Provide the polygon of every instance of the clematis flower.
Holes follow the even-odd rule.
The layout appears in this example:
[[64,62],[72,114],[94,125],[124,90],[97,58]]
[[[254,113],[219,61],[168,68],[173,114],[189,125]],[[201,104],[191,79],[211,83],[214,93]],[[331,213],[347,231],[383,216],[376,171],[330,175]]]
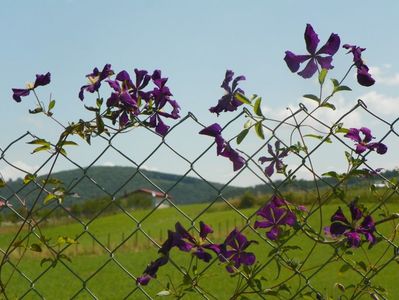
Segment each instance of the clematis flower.
[[[148,124],[151,127],[155,128],[156,132],[162,136],[165,136],[169,130],[170,127],[164,123],[161,117],[168,118],[177,119],[180,117],[179,113],[180,107],[177,101],[171,99],[172,94],[169,89],[166,85],[168,78],[161,78],[161,70],[155,70],[152,75],[151,78],[156,87],[152,90],[151,94],[151,98],[153,101],[153,107],[151,107],[153,114],[150,118]],[[172,112],[168,113],[163,110],[167,103],[172,107]]]
[[26,89],[14,88],[12,89],[13,93],[13,99],[17,102],[21,102],[21,97],[24,97],[29,95],[31,90],[33,90],[37,87],[40,86],[44,86],[50,83],[51,79],[51,75],[49,71],[45,74],[38,74],[37,73],[35,82],[32,84],[28,84]]
[[[370,150],[372,151],[376,150],[377,153],[381,154],[385,154],[387,151],[387,147],[385,144],[378,142],[372,142],[370,141],[374,138],[371,133],[370,129],[369,129],[365,127],[361,127],[360,129],[354,128],[350,128],[348,133],[343,136],[349,138],[355,142],[356,142],[356,148],[355,153],[360,154],[366,151],[366,150]],[[362,133],[363,137],[360,137]]]
[[[344,235],[346,239],[348,246],[355,248],[359,247],[361,243],[361,235],[363,235],[370,244],[374,244],[376,240],[374,235],[375,229],[374,221],[370,215],[364,217],[362,212],[356,205],[354,201],[349,204],[349,210],[350,208],[352,222],[349,222],[343,213],[340,206],[331,218],[331,225],[325,228],[325,233],[334,237],[338,237]],[[358,224],[362,218],[364,219]]]
[[106,64],[101,72],[100,72],[98,68],[94,68],[92,73],[86,75],[89,81],[89,85],[85,85],[80,88],[79,96],[80,100],[82,100],[83,102],[84,96],[84,91],[88,92],[93,93],[98,91],[101,85],[101,82],[110,76],[114,74],[114,72],[111,68],[111,64]]
[[[238,87],[239,81],[245,80],[245,76],[238,76],[233,80],[234,72],[228,69],[225,74],[225,78],[221,85],[221,86],[226,92],[224,96],[218,100],[218,104],[216,106],[209,108],[210,112],[215,113],[218,115],[222,112],[233,111],[237,110],[238,107],[244,103],[236,99],[236,93],[238,92],[244,95],[244,91]],[[232,82],[231,87],[230,84],[231,80]]]
[[301,64],[307,61],[309,61],[302,71],[297,73],[304,78],[309,78],[313,76],[318,69],[319,64],[321,68],[328,69],[332,69],[332,58],[334,54],[338,51],[340,44],[340,37],[336,34],[332,33],[329,38],[327,42],[318,50],[317,49],[320,40],[319,39],[313,28],[310,24],[307,24],[304,35],[307,50],[309,54],[301,55],[297,55],[290,51],[286,51],[284,59],[291,72],[297,72],[299,69]]
[[266,235],[269,239],[274,241],[278,239],[281,233],[281,227],[287,225],[291,227],[295,225],[296,221],[296,217],[294,213],[289,210],[286,206],[286,201],[274,195],[268,204],[258,211],[257,215],[262,217],[264,220],[255,222],[254,228],[270,228]]
[[253,265],[256,260],[254,253],[244,251],[253,243],[257,243],[257,241],[252,240],[248,241],[246,237],[238,230],[235,228],[227,237],[222,245],[220,245],[221,249],[219,259],[223,262],[230,262],[233,264],[227,264],[226,268],[228,272],[233,273],[234,271],[232,265],[237,269],[242,265],[240,264],[249,265]]
[[367,86],[367,87],[372,85],[376,82],[375,81],[369,72],[369,68],[368,67],[363,61],[361,57],[361,53],[367,48],[361,48],[357,46],[353,45],[345,44],[344,43],[343,48],[350,50],[347,52],[353,54],[353,62],[357,69],[357,80],[360,85]]
[[233,170],[236,171],[242,168],[245,164],[245,159],[241,156],[240,156],[238,152],[231,147],[229,143],[225,141],[221,134],[222,128],[218,123],[215,123],[201,130],[198,134],[207,135],[215,138],[215,140],[217,147],[217,154],[227,158],[233,163]]
[[282,160],[282,158],[286,157],[288,154],[289,150],[280,148],[280,141],[276,141],[275,144],[275,151],[273,151],[272,147],[269,143],[268,146],[268,152],[271,156],[272,157],[267,157],[263,156],[259,158],[260,163],[262,164],[266,162],[270,162],[270,163],[265,169],[265,174],[269,177],[273,175],[275,169],[278,173],[283,172],[285,166]]
[[212,257],[206,250],[210,250],[218,254],[220,251],[219,245],[211,244],[206,241],[208,234],[213,232],[213,229],[208,225],[201,221],[200,224],[200,230],[199,237],[195,237],[192,235],[178,222],[175,225],[175,232],[169,230],[167,240],[163,244],[158,252],[164,255],[169,255],[169,251],[174,247],[176,247],[180,250],[186,252],[190,252],[199,259],[204,261],[209,262]]
[[169,257],[167,256],[161,256],[161,257],[154,261],[149,264],[145,270],[142,276],[138,277],[136,281],[138,284],[143,285],[147,285],[151,279],[156,278],[156,274],[161,266],[166,265],[169,259]]

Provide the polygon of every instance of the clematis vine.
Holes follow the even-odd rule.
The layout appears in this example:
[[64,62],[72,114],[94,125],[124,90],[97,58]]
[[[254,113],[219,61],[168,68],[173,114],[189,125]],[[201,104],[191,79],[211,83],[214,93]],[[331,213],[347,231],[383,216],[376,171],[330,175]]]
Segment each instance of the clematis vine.
[[12,89],[13,93],[13,99],[17,102],[21,102],[21,97],[24,97],[29,95],[31,91],[38,87],[39,86],[44,86],[50,83],[51,79],[51,75],[49,71],[45,74],[38,74],[36,75],[36,79],[34,83],[29,83],[25,89],[18,88],[14,88]]
[[354,128],[350,128],[348,133],[343,136],[346,137],[356,142],[356,147],[355,151],[357,154],[361,154],[367,150],[374,151],[374,150],[379,154],[385,154],[387,151],[387,146],[384,144],[380,142],[371,142],[375,137],[372,136],[370,128],[362,127],[360,129]]
[[332,58],[334,54],[338,51],[340,44],[340,38],[336,33],[332,33],[327,41],[318,51],[317,48],[320,41],[312,26],[309,24],[307,24],[304,35],[307,50],[309,54],[301,55],[297,55],[290,51],[286,51],[284,59],[291,72],[296,73],[299,69],[301,64],[308,61],[305,67],[297,74],[305,78],[309,78],[313,76],[317,71],[319,66],[325,69],[332,69]]
[[357,69],[357,80],[360,85],[365,86],[370,86],[374,84],[376,80],[374,80],[369,72],[369,70],[368,66],[364,63],[362,58],[361,57],[361,53],[367,48],[361,48],[357,46],[353,45],[345,44],[344,43],[343,48],[350,50],[347,52],[353,54],[353,62]]
[[143,273],[143,275],[137,278],[136,282],[141,285],[147,285],[151,279],[156,278],[159,268],[164,265],[168,263],[169,257],[167,256],[161,256],[156,260],[150,263],[147,267]]
[[225,141],[221,134],[222,128],[218,123],[215,123],[201,130],[198,134],[207,135],[215,138],[215,140],[217,147],[217,154],[227,158],[233,163],[233,170],[236,171],[242,168],[245,164],[245,159],[241,156],[240,156],[238,152],[231,147],[229,143]]
[[[358,248],[361,244],[361,235],[363,235],[370,244],[374,244],[377,241],[374,235],[375,229],[375,225],[373,220],[370,215],[364,216],[362,211],[357,207],[355,202],[351,202],[349,205],[351,216],[351,221],[350,223],[343,213],[340,206],[331,218],[331,225],[325,228],[325,233],[334,237],[345,236],[347,243],[348,247]],[[360,223],[360,221],[363,217],[363,219]]]
[[84,91],[86,91],[92,93],[97,92],[101,86],[102,81],[114,74],[114,72],[111,68],[111,64],[106,64],[101,72],[97,67],[95,68],[94,68],[92,73],[86,75],[89,81],[89,84],[85,85],[80,88],[79,97],[79,99],[83,101],[84,99]]
[[[244,103],[236,99],[236,93],[244,94],[244,91],[238,87],[239,81],[245,80],[245,76],[238,76],[233,79],[234,75],[234,72],[228,69],[225,74],[225,78],[221,86],[225,91],[225,95],[220,98],[216,106],[209,108],[210,112],[215,113],[218,115],[222,112],[229,112],[237,110],[238,107]],[[232,83],[230,87],[230,82]]]
[[294,226],[297,220],[295,214],[288,209],[286,201],[274,195],[267,205],[266,205],[255,214],[262,217],[264,220],[254,222],[254,228],[270,228],[266,235],[270,240],[274,241],[278,239],[282,232],[281,227],[286,226]]
[[252,265],[256,262],[256,257],[254,253],[244,251],[253,243],[257,243],[257,241],[252,240],[248,241],[248,239],[236,228],[228,235],[223,244],[220,245],[221,249],[219,259],[223,262],[231,262],[225,267],[229,273],[234,273],[233,265],[237,269],[242,265]]
[[263,156],[259,158],[260,163],[262,164],[266,162],[270,162],[268,166],[265,169],[265,174],[269,177],[273,175],[275,170],[279,173],[285,172],[284,171],[285,167],[286,167],[282,160],[282,158],[286,157],[288,155],[289,149],[286,149],[280,148],[280,141],[276,141],[275,144],[275,151],[273,151],[273,147],[269,144],[267,145],[268,149],[268,153],[270,154],[270,157]]

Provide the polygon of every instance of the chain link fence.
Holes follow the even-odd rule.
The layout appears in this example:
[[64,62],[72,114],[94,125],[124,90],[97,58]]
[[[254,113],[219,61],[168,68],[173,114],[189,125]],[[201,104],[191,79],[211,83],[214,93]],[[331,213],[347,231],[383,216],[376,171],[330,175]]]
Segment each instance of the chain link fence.
[[[187,271],[184,265],[186,257],[176,251],[171,254],[170,264],[159,272],[157,279],[147,286],[136,285],[136,281],[166,239],[167,233],[179,221],[193,232],[199,232],[199,221],[204,220],[214,229],[210,242],[219,243],[235,227],[257,242],[253,249],[259,265],[256,271],[262,281],[263,293],[258,293],[258,287],[248,282],[240,299],[264,299],[272,297],[283,299],[394,299],[399,296],[399,290],[385,279],[397,273],[397,254],[396,221],[392,215],[399,207],[395,172],[380,172],[373,160],[377,153],[370,151],[361,156],[361,162],[355,169],[368,171],[369,175],[351,181],[344,175],[333,178],[326,176],[329,170],[318,166],[330,160],[327,166],[334,166],[344,155],[344,151],[353,151],[353,144],[336,131],[338,125],[347,121],[354,113],[369,117],[379,130],[384,130],[381,141],[396,141],[398,134],[395,130],[398,119],[388,122],[371,111],[360,99],[355,106],[330,123],[303,105],[280,120],[267,119],[263,122],[264,140],[251,138],[237,147],[246,161],[245,166],[220,183],[215,183],[216,160],[229,164],[223,157],[215,157],[215,145],[206,137],[195,134],[205,126],[190,112],[176,124],[164,139],[149,129],[141,127],[109,136],[96,136],[102,146],[93,150],[90,160],[79,160],[59,152],[34,154],[46,159],[34,170],[27,170],[9,159],[10,154],[19,147],[39,137],[29,131],[2,149],[0,160],[4,169],[18,171],[24,180],[8,181],[5,173],[0,195],[1,203],[2,228],[0,250],[2,254],[1,277],[4,299],[154,299],[159,291],[165,290],[167,279],[183,278]],[[358,249],[339,250],[337,244],[325,238],[324,227],[331,224],[330,218],[338,206],[345,208],[356,196],[375,220],[390,219],[375,230],[378,242],[370,251],[366,244]],[[258,209],[268,202],[272,194],[281,195],[295,205],[304,205],[303,222],[289,231],[283,242],[270,241],[261,230],[253,228]],[[244,271],[231,279],[216,256],[196,271],[203,276],[201,283],[191,283],[192,291],[186,294],[182,299],[229,299],[237,280],[246,280]],[[299,143],[304,148],[300,151],[292,151],[286,162],[289,169],[286,175],[266,176],[258,158],[267,153],[267,145],[278,141],[286,148]],[[224,126],[223,132],[230,136],[230,142],[235,143],[237,126],[257,117],[245,109]],[[117,169],[118,174],[107,174],[111,168],[98,167],[107,155],[122,157],[129,167]],[[135,192],[146,195],[150,192],[155,204],[145,209],[136,207],[126,200]],[[167,180],[146,168],[149,163],[155,166],[160,160],[171,166],[165,173],[175,173],[175,167],[181,170]],[[59,180],[63,173],[54,171],[61,160],[74,170],[70,178]],[[259,201],[247,207],[240,206],[240,200],[249,190]],[[138,130],[144,131],[143,136],[154,141],[146,152],[140,146],[140,136],[134,137]],[[251,178],[259,185],[246,188],[240,182]],[[132,136],[129,148],[118,140],[120,136]],[[197,128],[190,136],[184,133],[184,127]],[[389,148],[392,158],[395,154],[394,148]],[[201,140],[201,146],[196,146],[195,139]],[[321,135],[311,136],[316,131]]]

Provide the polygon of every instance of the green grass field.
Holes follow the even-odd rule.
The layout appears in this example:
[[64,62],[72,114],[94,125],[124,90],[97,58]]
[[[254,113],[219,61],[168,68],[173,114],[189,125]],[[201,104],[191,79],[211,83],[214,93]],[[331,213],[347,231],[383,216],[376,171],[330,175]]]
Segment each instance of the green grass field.
[[[71,258],[71,262],[64,260],[52,268],[49,264],[39,265],[46,253],[27,252],[18,266],[7,286],[8,296],[12,299],[42,299],[35,291],[47,299],[92,299],[91,292],[99,299],[147,299],[146,295],[137,287],[131,275],[140,276],[148,263],[157,258],[157,247],[146,237],[144,233],[154,238],[154,242],[161,243],[166,237],[168,229],[172,229],[178,220],[187,228],[190,223],[187,218],[195,218],[207,205],[180,206],[183,214],[172,208],[157,210],[152,214],[144,210],[131,212],[131,216],[121,214],[99,217],[91,222],[86,220],[81,224],[72,220],[62,220],[41,225],[42,233],[48,238],[56,239],[60,236],[77,237],[79,244],[70,246],[65,252]],[[349,284],[357,284],[361,279],[359,274],[351,269],[343,273],[339,272],[344,262],[327,263],[334,254],[334,249],[330,245],[318,244],[308,261],[302,266],[301,271],[313,287],[334,299],[338,299],[340,293],[334,287],[336,283]],[[388,264],[379,274],[370,280],[373,285],[382,285],[386,290],[388,299],[399,299],[399,286],[396,282],[399,266],[393,259],[394,248],[384,241],[369,250],[356,249],[347,258],[353,261],[365,261],[367,265],[380,266]],[[218,299],[228,299],[233,292],[237,278],[230,278],[223,265],[216,260],[209,265],[201,262],[198,270],[208,268],[199,284]],[[214,234],[209,237],[216,242],[221,242],[228,232],[236,226],[240,229],[245,221],[237,212],[218,205],[199,216],[195,221],[201,220],[214,227]],[[293,275],[293,271],[283,267],[278,280],[276,264],[268,255],[272,248],[262,237],[257,235],[247,228],[244,233],[259,242],[250,248],[256,255],[259,262],[265,266],[261,273],[266,280],[266,287],[270,287],[283,281]],[[182,275],[171,263],[159,270],[158,278],[142,289],[155,299],[156,293],[164,289],[169,275],[175,283],[181,281]],[[290,260],[301,262],[315,244],[302,233],[298,231],[288,243],[302,248],[288,253]],[[0,246],[3,250],[10,241],[16,228],[10,226],[0,228]],[[175,249],[171,253],[171,258],[177,266],[187,266],[190,256]],[[305,282],[306,278],[296,275],[286,282],[294,294]],[[326,205],[323,209],[323,226],[329,225],[329,217],[337,210],[337,205]],[[395,224],[390,221],[378,227],[380,233],[391,234]],[[319,214],[315,214],[308,221],[317,229],[320,225]],[[8,264],[2,271],[2,280],[8,278],[12,268]],[[10,260],[14,265],[18,262],[20,251],[15,251]],[[391,212],[399,212],[399,205],[391,204],[388,207]],[[203,299],[200,295],[190,294],[183,299]],[[250,216],[254,209],[241,210],[243,215]],[[249,295],[250,299],[263,299],[255,295]],[[39,242],[31,235],[30,243]],[[103,247],[109,248],[113,254],[108,253]],[[370,299],[370,295],[359,298]],[[317,270],[324,264],[322,271]],[[310,291],[308,287],[303,292]]]

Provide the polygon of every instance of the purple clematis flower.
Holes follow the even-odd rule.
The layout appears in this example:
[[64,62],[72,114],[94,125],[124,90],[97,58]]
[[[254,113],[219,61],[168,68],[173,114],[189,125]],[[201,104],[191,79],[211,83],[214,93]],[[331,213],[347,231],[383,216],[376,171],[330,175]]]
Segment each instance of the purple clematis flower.
[[307,24],[304,35],[307,50],[309,54],[303,55],[296,55],[290,51],[286,51],[284,59],[291,72],[297,72],[299,69],[301,64],[308,61],[306,67],[301,71],[297,73],[304,78],[309,78],[313,76],[318,69],[318,65],[325,69],[332,69],[332,56],[338,51],[340,44],[340,39],[338,35],[333,33],[330,36],[327,42],[318,50],[317,49],[320,40],[310,24]]
[[169,230],[167,239],[161,247],[159,253],[164,255],[168,255],[170,250],[174,247],[176,247],[180,250],[186,252],[190,252],[199,259],[209,263],[212,257],[206,250],[210,250],[218,254],[220,251],[219,245],[207,243],[206,239],[209,233],[213,233],[213,229],[208,225],[201,221],[200,224],[200,230],[199,237],[193,237],[178,221],[175,225],[175,232]]
[[217,154],[227,158],[233,163],[233,170],[236,171],[242,168],[245,164],[245,159],[241,156],[240,156],[238,152],[231,147],[229,143],[225,141],[221,134],[222,128],[218,123],[215,123],[201,130],[198,134],[207,135],[215,138],[215,140],[217,147]]
[[373,234],[375,231],[375,227],[373,219],[370,215],[365,216],[360,224],[357,223],[362,219],[363,215],[362,211],[356,206],[355,202],[351,202],[349,205],[351,216],[352,222],[349,222],[343,213],[340,206],[335,213],[331,218],[331,225],[325,228],[325,232],[333,237],[337,237],[343,235],[345,235],[348,246],[355,248],[359,247],[361,243],[361,235],[363,235],[370,244],[374,244],[376,240]]
[[286,157],[288,154],[289,150],[280,148],[280,141],[276,141],[275,144],[275,151],[273,151],[272,147],[269,143],[268,146],[268,152],[271,156],[272,157],[267,157],[263,156],[259,158],[260,163],[262,164],[266,162],[270,162],[270,163],[265,169],[265,174],[269,177],[273,175],[274,171],[274,169],[279,173],[283,172],[285,167],[284,162],[283,164],[282,158]]
[[114,72],[111,68],[111,64],[106,64],[101,72],[99,71],[97,67],[93,69],[92,73],[86,75],[89,81],[89,85],[85,85],[80,88],[79,96],[80,100],[82,100],[83,102],[84,96],[84,91],[88,92],[93,93],[98,91],[101,85],[101,82],[110,76],[114,74]]
[[37,87],[40,86],[44,86],[50,83],[51,79],[51,75],[49,71],[45,74],[38,74],[37,73],[35,82],[32,84],[28,84],[28,87],[25,89],[14,88],[12,89],[13,93],[13,99],[17,102],[21,102],[21,97],[24,97],[29,95],[31,90],[33,90]]
[[142,276],[138,277],[136,281],[138,284],[143,285],[147,285],[151,279],[156,278],[156,274],[161,266],[166,265],[169,259],[169,257],[167,256],[161,256],[161,257],[154,261],[149,264],[145,270]]
[[296,221],[296,215],[292,212],[286,207],[287,203],[284,199],[279,198],[274,195],[268,204],[256,213],[258,215],[264,218],[264,220],[255,222],[254,228],[270,228],[266,235],[269,239],[274,241],[278,239],[281,233],[281,226],[287,225],[291,227],[295,225]]
[[369,72],[369,68],[368,67],[363,61],[361,57],[361,53],[367,48],[361,48],[357,46],[353,45],[346,44],[342,47],[349,50],[348,53],[352,53],[353,55],[353,60],[354,64],[357,68],[357,79],[359,84],[367,87],[372,85],[376,82],[375,81]]
[[219,259],[223,262],[231,262],[226,266],[227,272],[233,273],[234,271],[232,264],[237,270],[242,264],[247,265],[253,265],[256,260],[254,253],[250,252],[246,252],[245,249],[249,247],[253,243],[257,243],[257,241],[252,240],[248,241],[246,237],[238,230],[234,229],[227,237],[222,245],[220,245],[221,249]]
[[[360,154],[366,151],[367,150],[372,150],[370,151],[376,150],[377,153],[381,154],[385,154],[387,151],[387,147],[385,144],[378,142],[372,142],[370,141],[374,138],[371,133],[370,129],[366,128],[367,127],[363,127],[359,129],[355,128],[350,128],[348,133],[343,136],[349,138],[352,140],[356,142],[356,148],[355,153]],[[359,135],[363,134],[363,138]]]
[[[151,78],[156,87],[152,90],[151,95],[151,99],[153,99],[154,105],[152,109],[154,112],[150,118],[148,124],[151,127],[155,128],[156,132],[162,136],[165,136],[169,130],[170,127],[165,124],[161,118],[161,117],[168,118],[176,119],[180,118],[179,111],[180,111],[180,107],[176,101],[171,99],[172,94],[169,89],[166,85],[168,78],[161,78],[161,70],[155,70],[152,75]],[[163,110],[167,103],[172,107],[172,112],[168,113]]]
[[[244,91],[238,87],[238,82],[244,80],[245,80],[245,76],[238,76],[233,80],[234,72],[228,69],[225,74],[225,78],[221,86],[225,90],[226,94],[218,100],[218,104],[216,106],[209,108],[210,112],[215,113],[218,115],[222,112],[233,111],[237,110],[238,107],[244,103],[236,99],[236,93],[244,94]],[[231,88],[229,85],[232,80]]]

